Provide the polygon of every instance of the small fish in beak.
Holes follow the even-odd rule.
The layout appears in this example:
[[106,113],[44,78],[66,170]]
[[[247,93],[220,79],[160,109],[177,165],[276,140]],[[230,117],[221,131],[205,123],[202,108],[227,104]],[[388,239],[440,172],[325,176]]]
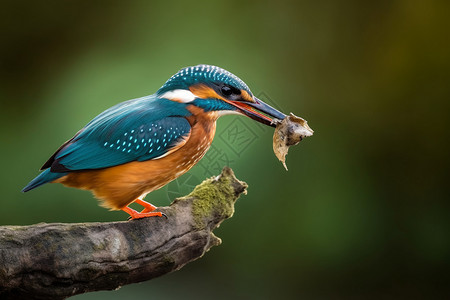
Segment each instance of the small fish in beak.
[[286,170],[288,170],[285,160],[290,146],[297,145],[303,138],[308,137],[313,135],[314,131],[308,126],[307,121],[300,117],[298,117],[291,113],[290,115],[285,118],[281,121],[276,120],[276,128],[273,137],[273,149],[276,156],[283,164]]

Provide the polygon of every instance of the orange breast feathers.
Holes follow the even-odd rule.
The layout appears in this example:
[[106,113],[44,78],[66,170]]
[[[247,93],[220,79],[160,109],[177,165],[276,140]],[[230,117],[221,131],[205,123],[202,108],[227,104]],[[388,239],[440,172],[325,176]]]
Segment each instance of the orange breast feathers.
[[165,155],[159,158],[141,162],[136,161],[104,169],[80,171],[75,171],[55,181],[68,186],[92,191],[96,198],[100,199],[102,206],[115,210],[121,209],[140,197],[162,187],[183,174],[193,167],[205,154],[211,145],[215,132],[216,127],[217,113],[213,112],[204,113],[202,109],[192,106],[187,107],[194,115],[187,118],[191,125],[191,131],[188,137]]

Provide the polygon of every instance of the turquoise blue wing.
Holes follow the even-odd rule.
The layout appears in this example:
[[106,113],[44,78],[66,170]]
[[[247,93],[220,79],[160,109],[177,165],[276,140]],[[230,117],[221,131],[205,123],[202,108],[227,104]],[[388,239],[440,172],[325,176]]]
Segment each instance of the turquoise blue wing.
[[104,112],[91,121],[73,138],[61,147],[43,167],[50,167],[52,172],[65,172],[77,170],[96,169],[110,167],[134,161],[143,161],[152,159],[162,156],[185,139],[190,133],[191,127],[186,118],[190,113],[181,103],[175,103],[169,100],[159,99],[153,101],[143,98],[122,103]]

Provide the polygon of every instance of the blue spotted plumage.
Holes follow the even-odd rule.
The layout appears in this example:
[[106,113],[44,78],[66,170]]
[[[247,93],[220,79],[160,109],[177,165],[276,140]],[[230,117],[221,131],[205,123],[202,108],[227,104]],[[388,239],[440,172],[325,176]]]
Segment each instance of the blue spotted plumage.
[[191,115],[188,110],[177,105],[176,110],[174,101],[157,98],[153,96],[142,97],[124,102],[112,107],[99,115],[90,122],[71,139],[67,142],[43,165],[41,169],[49,168],[47,172],[43,172],[23,189],[25,192],[40,185],[66,175],[69,171],[100,169],[118,165],[133,161],[143,161],[153,159],[163,155],[173,147],[190,132],[190,125],[185,117]]
[[70,144],[69,144],[56,155],[52,168],[58,171],[58,166],[62,166],[61,171],[72,170],[98,169],[117,165],[133,161],[143,161],[156,158],[163,155],[174,146],[176,145],[178,141],[188,134],[190,130],[190,126],[186,118],[170,116],[160,120],[136,124],[135,129],[127,130],[119,129],[110,134],[107,140],[103,136],[98,138],[94,135],[88,134],[75,137]]

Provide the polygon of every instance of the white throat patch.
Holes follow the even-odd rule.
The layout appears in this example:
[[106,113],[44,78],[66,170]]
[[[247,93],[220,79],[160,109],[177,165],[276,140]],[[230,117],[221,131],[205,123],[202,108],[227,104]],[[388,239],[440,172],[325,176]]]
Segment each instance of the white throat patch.
[[197,98],[190,90],[180,89],[175,89],[177,90],[168,91],[161,95],[160,98],[165,98],[170,100],[184,103],[188,103],[193,101]]

